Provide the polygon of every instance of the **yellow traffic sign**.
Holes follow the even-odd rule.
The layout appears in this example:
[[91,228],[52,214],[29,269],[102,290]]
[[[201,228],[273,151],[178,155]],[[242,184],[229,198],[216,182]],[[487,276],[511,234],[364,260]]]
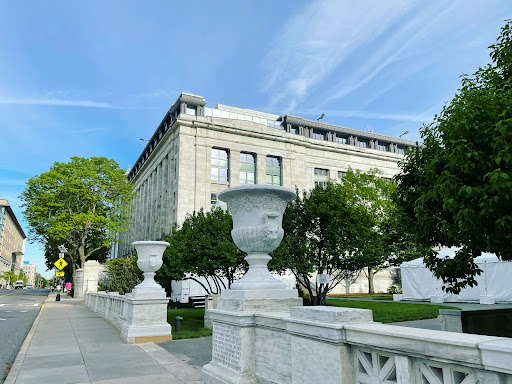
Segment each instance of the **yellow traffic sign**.
[[63,258],[59,258],[54,264],[59,270],[62,270],[68,264]]
[[56,272],[56,276],[59,277],[63,277],[64,276],[64,272]]

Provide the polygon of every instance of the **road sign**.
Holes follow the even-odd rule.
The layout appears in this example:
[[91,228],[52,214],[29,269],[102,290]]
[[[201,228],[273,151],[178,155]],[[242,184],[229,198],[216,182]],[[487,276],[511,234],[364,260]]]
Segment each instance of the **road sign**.
[[59,277],[64,276],[64,272],[56,272],[56,276]]
[[63,258],[59,258],[54,264],[59,270],[61,270],[68,264]]

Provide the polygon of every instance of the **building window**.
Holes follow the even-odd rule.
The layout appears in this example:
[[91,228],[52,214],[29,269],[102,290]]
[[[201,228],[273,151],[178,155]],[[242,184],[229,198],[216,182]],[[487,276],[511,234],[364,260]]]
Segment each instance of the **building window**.
[[256,184],[256,179],[255,156],[254,154],[241,152],[240,155],[240,184]]
[[315,168],[314,171],[314,177],[315,187],[319,186],[323,188],[327,185],[327,181],[329,180],[329,170],[327,169]]
[[266,156],[266,184],[281,185],[281,158],[273,156]]
[[367,143],[363,141],[359,141],[359,139],[357,142],[357,146],[364,148],[368,147],[367,146]]
[[397,151],[396,151],[398,154],[405,155],[405,149],[403,148],[397,147]]
[[222,181],[226,182],[229,181],[228,160],[228,151],[224,149],[212,148],[211,157],[211,180],[216,181]]
[[377,149],[381,151],[387,151],[387,149],[386,145],[380,144],[378,144]]
[[346,138],[338,137],[336,137],[335,140],[336,143],[346,144],[347,142]]
[[211,196],[211,209],[215,208],[216,207],[220,207],[224,209],[228,208],[227,207],[227,204],[224,202],[218,199],[218,198],[217,194],[212,193]]
[[340,179],[342,179],[346,176],[347,172],[342,171],[338,171],[338,179],[342,180]]
[[195,116],[197,112],[197,108],[195,107],[189,107],[187,106],[186,110],[186,114],[192,115]]
[[314,132],[313,132],[312,136],[314,139],[323,140],[325,139],[324,135],[322,133]]

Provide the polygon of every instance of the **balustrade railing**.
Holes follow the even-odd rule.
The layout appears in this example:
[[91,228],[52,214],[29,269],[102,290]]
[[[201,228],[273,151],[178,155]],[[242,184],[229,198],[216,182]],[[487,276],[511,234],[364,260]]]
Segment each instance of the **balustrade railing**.
[[112,323],[120,329],[126,320],[127,305],[125,296],[121,295],[116,292],[104,292],[101,291],[97,292],[87,292],[85,302],[86,307],[90,309]]

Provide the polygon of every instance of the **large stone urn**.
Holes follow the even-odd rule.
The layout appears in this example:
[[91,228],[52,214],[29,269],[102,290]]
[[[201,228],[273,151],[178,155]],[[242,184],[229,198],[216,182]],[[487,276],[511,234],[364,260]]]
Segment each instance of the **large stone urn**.
[[169,242],[159,241],[137,241],[132,243],[137,252],[137,265],[143,272],[144,280],[133,289],[132,294],[135,295],[145,293],[153,294],[158,293],[165,295],[165,291],[154,279],[155,273],[163,264],[163,253],[169,245]]
[[167,321],[167,305],[169,300],[166,296],[165,290],[154,280],[155,273],[163,264],[162,257],[165,249],[170,243],[159,241],[138,241],[131,244],[137,249],[137,265],[143,272],[144,280],[133,289],[132,292],[126,295],[126,306],[124,310],[125,321],[121,329],[121,335],[122,339],[129,343],[150,342],[163,341],[172,339],[171,328]]
[[218,197],[222,201],[226,202],[233,219],[233,228],[231,235],[237,247],[248,254],[245,258],[249,264],[249,269],[242,279],[231,285],[231,290],[280,289],[285,289],[285,284],[273,277],[268,270],[267,265],[271,258],[268,254],[278,247],[283,238],[282,220],[287,203],[295,198],[295,193],[287,188],[270,185],[245,185],[227,189],[221,192]]
[[[270,185],[246,185],[229,188],[221,192],[218,197],[222,201],[226,202],[233,219],[232,237],[238,248],[247,253],[246,259],[249,264],[249,269],[242,279],[232,284],[230,289],[222,291],[217,303],[217,309],[208,310],[213,326],[212,361],[202,368],[202,384],[255,384],[255,369],[257,358],[256,340],[264,340],[266,351],[271,351],[269,345],[282,342],[280,333],[272,331],[277,337],[265,335],[256,335],[256,313],[261,314],[267,312],[281,313],[302,305],[302,301],[296,289],[286,289],[285,284],[274,278],[270,273],[267,266],[270,259],[269,253],[279,245],[283,238],[282,220],[287,203],[295,198],[295,193],[287,188]],[[267,322],[269,330],[273,330],[276,323]]]
[[272,276],[269,271],[267,265],[271,258],[268,254],[278,247],[284,236],[282,222],[287,203],[295,198],[295,194],[291,189],[273,185],[260,185],[245,185],[229,188],[221,192],[218,197],[221,201],[226,202],[233,219],[232,237],[238,248],[247,253],[246,259],[249,264],[249,269],[242,279],[232,284],[229,290],[223,291],[219,300],[219,309],[238,310],[281,310],[292,305],[302,305],[296,289],[287,290],[285,284]]

